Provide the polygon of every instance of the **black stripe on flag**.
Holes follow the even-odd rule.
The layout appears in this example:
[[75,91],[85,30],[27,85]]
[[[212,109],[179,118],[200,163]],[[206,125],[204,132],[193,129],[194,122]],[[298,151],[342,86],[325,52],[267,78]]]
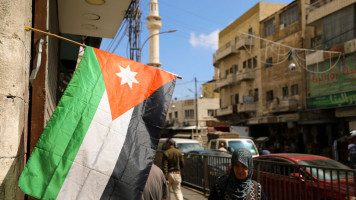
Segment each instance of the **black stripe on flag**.
[[176,80],[174,78],[173,80],[164,85],[156,91],[149,97],[137,106],[134,109],[129,126],[125,141],[111,177],[101,197],[102,200],[117,199],[140,200],[142,195],[143,190],[155,155],[160,136],[162,127],[165,121],[168,109],[173,92]]

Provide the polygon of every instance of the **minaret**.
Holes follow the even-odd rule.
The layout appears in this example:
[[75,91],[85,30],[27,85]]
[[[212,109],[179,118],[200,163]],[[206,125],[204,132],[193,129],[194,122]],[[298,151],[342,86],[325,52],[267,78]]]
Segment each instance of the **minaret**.
[[160,29],[162,25],[161,18],[159,15],[158,7],[158,3],[157,0],[150,0],[149,7],[149,16],[147,17],[147,21],[146,25],[149,30],[149,41],[150,39],[149,48],[149,62],[147,65],[156,67],[160,67],[162,65],[159,61],[159,29]]

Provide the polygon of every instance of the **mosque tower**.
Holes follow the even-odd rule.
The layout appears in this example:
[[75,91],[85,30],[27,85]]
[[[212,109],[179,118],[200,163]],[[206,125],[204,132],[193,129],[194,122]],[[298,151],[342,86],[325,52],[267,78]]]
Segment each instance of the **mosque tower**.
[[150,39],[149,48],[149,62],[147,65],[156,67],[160,67],[162,65],[159,61],[159,29],[160,29],[162,25],[161,18],[159,15],[158,7],[158,3],[157,0],[150,0],[149,7],[149,16],[147,17],[147,21],[146,25],[149,31],[149,41]]

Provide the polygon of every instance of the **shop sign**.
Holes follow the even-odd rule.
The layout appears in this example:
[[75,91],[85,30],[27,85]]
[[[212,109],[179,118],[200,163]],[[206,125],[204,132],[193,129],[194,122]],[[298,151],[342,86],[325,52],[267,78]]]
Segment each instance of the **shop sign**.
[[335,58],[328,60],[324,62],[309,66],[308,68],[310,72],[309,72],[308,76],[310,84],[310,97],[320,96],[349,91],[356,90],[356,53],[348,55],[343,58]]
[[356,105],[356,91],[351,91],[349,92],[345,92],[334,94],[323,96],[319,97],[307,98],[306,102],[307,104],[307,108],[323,108],[334,107],[352,105]]

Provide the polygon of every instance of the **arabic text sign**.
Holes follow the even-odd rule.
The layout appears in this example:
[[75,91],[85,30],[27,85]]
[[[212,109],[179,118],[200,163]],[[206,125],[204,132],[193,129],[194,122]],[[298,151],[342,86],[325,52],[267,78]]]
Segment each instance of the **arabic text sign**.
[[[338,60],[335,58],[330,62],[329,60],[309,67],[309,71],[320,72],[325,71],[325,73],[315,73],[311,72],[309,73],[310,83],[310,97],[320,96],[339,93],[349,91],[356,90],[356,54],[352,54],[347,56],[343,59]],[[329,70],[334,64],[335,66],[330,70]]]
[[344,106],[351,105],[355,105],[356,103],[356,91],[352,91],[350,92],[346,92],[317,97],[309,98],[306,100],[308,109],[309,108],[318,108],[325,107],[323,108],[331,107]]

